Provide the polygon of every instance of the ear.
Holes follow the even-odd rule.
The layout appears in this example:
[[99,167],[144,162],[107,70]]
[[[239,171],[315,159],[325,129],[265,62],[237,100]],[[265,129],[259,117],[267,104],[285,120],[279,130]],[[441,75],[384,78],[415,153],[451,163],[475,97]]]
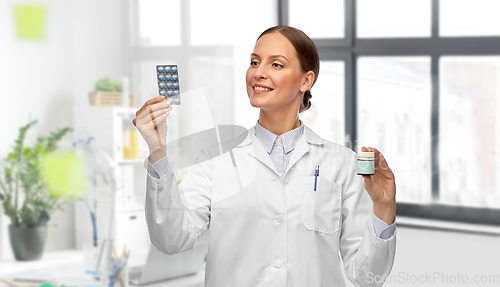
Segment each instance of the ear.
[[299,89],[301,93],[305,92],[311,88],[311,87],[314,82],[315,76],[313,71],[308,71],[305,75],[303,79],[302,84]]

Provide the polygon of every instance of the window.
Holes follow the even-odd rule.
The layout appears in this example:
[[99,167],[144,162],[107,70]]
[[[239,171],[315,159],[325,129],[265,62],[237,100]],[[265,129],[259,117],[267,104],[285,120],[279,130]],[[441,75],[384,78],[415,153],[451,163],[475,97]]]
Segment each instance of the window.
[[[267,28],[276,25],[278,21],[277,11],[278,7],[277,1],[261,0],[236,2],[228,0],[203,1],[199,0],[182,1],[178,0],[129,0],[129,22],[131,45],[125,54],[129,56],[132,64],[127,68],[132,76],[132,90],[138,97],[138,103],[143,103],[156,95],[156,80],[154,67],[160,63],[177,64],[179,68],[179,75],[181,82],[181,93],[203,88],[215,124],[237,124],[243,126],[254,125],[257,118],[251,106],[245,99],[247,99],[244,79],[250,56],[257,37]],[[258,14],[252,10],[256,7],[260,7]],[[181,125],[172,129],[182,129]]]
[[431,0],[357,0],[357,36],[360,38],[382,38],[405,37],[431,37]]
[[175,0],[164,1],[154,0],[141,0],[136,3],[138,13],[137,17],[139,26],[137,44],[141,46],[175,46],[181,44],[181,15],[180,11],[181,5],[181,0]]
[[234,23],[236,11],[234,1],[228,0],[215,0],[211,1],[197,0],[189,0],[189,11],[190,27],[189,31],[190,35],[190,45],[231,45],[233,42],[233,30],[234,26],[230,23]]
[[345,18],[344,0],[309,0],[305,6],[304,1],[298,0],[290,0],[289,3],[290,7],[290,11],[289,15],[290,19],[290,25],[296,27],[301,27],[302,32],[303,31],[312,38],[344,38],[345,36],[344,18]]
[[344,62],[338,61],[321,61],[320,66],[320,71],[318,79],[311,90],[312,97],[310,109],[303,113],[300,117],[303,122],[322,137],[328,140],[338,143],[343,144],[345,140],[344,118],[345,118],[344,112],[345,98],[344,86],[345,78],[345,66]]
[[440,36],[452,36],[456,37],[469,36],[500,36],[500,19],[498,16],[498,11],[500,11],[500,1],[496,0],[440,0]]
[[[374,146],[383,152],[396,175],[398,190],[398,215],[470,223],[500,225],[500,54],[500,18],[496,16],[500,3],[494,0],[377,0],[344,0],[345,23],[335,22],[330,19],[314,20],[315,25],[321,21],[323,31],[345,30],[344,41],[339,44],[337,35],[312,31],[312,24],[299,21],[303,11],[291,0],[280,0],[280,24],[295,26],[310,34],[319,49],[321,62],[342,59],[345,66],[344,114],[345,145],[358,152],[363,145]],[[319,2],[321,12],[336,15],[338,11]],[[327,83],[327,91],[337,90],[337,84]]]
[[[358,149],[362,146],[373,146],[382,152],[390,165],[392,171],[397,174],[396,183],[398,190],[398,201],[429,203],[431,198],[430,141],[431,87],[430,64],[430,57],[361,57],[358,61],[358,103],[357,107],[358,121]],[[414,145],[417,135],[423,145]]]
[[500,56],[486,57],[469,56],[467,57],[443,57],[440,61],[440,69],[442,77],[440,84],[440,139],[439,143],[440,167],[440,202],[456,205],[480,207],[500,208],[500,60]]
[[[301,116],[305,122],[325,138],[359,151],[362,145],[372,145],[383,151],[397,175],[399,215],[456,221],[500,225],[500,182],[499,178],[500,114],[499,71],[500,23],[496,13],[500,5],[494,0],[357,0],[316,0],[306,3],[295,0],[216,1],[209,4],[199,0],[130,0],[131,46],[127,53],[132,59],[133,88],[143,102],[156,92],[150,88],[150,66],[160,62],[178,63],[184,80],[182,90],[204,87],[215,122],[221,124],[229,122],[247,126],[254,125],[259,113],[250,107],[243,83],[250,53],[259,34],[267,28],[276,24],[293,25],[312,37],[318,48],[321,60],[321,72],[312,93],[312,108]],[[167,22],[160,14],[167,6],[177,12]],[[232,99],[220,104],[218,96]],[[237,30],[227,23],[237,23]],[[259,6],[259,14],[252,10]]]

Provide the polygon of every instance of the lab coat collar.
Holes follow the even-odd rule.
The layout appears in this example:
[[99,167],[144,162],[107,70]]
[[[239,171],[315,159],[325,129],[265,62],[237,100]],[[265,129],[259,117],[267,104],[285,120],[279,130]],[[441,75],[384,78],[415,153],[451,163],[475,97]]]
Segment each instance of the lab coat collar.
[[[326,141],[313,132],[308,126],[304,125],[304,133],[298,141],[290,159],[289,163],[285,172],[285,175],[291,167],[304,155],[310,150],[309,144],[318,145],[323,145]],[[247,147],[247,153],[255,158],[260,161],[267,166],[272,170],[276,172],[276,169],[269,155],[265,150],[261,142],[256,138],[255,133],[255,126],[248,130],[247,136],[243,142],[237,146],[240,147]]]
[[[306,125],[304,125],[304,133],[301,138],[302,139],[311,144],[320,145],[324,144],[327,141],[320,137],[315,133]],[[253,126],[253,127],[249,129],[246,138],[236,147],[241,147],[246,146],[258,140],[255,135],[255,126]]]

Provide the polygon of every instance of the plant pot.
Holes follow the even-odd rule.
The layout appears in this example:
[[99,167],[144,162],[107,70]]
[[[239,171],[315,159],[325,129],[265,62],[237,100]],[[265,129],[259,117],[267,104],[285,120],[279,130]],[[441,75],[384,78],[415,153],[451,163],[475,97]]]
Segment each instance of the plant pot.
[[10,242],[16,261],[27,261],[36,260],[40,259],[43,253],[47,235],[47,230],[46,226],[28,227],[16,227],[9,224],[9,234]]
[[[122,93],[109,92],[105,92],[99,91],[101,92],[93,92],[89,93],[89,99],[90,105],[95,106],[123,106],[122,103]],[[129,106],[131,107],[135,107],[135,95],[131,94],[129,94]]]

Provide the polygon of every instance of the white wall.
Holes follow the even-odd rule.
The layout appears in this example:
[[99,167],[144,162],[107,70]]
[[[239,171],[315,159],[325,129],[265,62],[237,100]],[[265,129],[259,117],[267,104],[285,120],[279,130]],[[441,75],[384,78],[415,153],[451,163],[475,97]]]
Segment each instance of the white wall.
[[[88,93],[94,86],[96,80],[105,76],[119,79],[123,76],[122,36],[126,31],[122,26],[122,6],[124,1],[116,0],[100,1],[96,0],[82,1],[53,0],[23,1],[22,3],[44,4],[48,7],[45,40],[19,40],[15,33],[13,4],[20,1],[6,0],[0,2],[0,81],[2,88],[0,95],[0,158],[4,158],[9,151],[18,132],[18,128],[32,119],[38,119],[38,125],[28,133],[26,144],[33,144],[37,136],[42,134],[46,135],[54,129],[72,125],[71,107],[75,105],[88,105]],[[75,248],[74,227],[74,207],[71,203],[64,212],[56,212],[49,224],[49,233],[45,251]],[[12,257],[7,230],[8,220],[2,213],[0,236],[0,259]],[[59,146],[67,148],[71,147],[72,138],[68,136]]]
[[[500,255],[500,237],[487,235],[445,231],[402,227],[398,227],[396,257],[391,275],[384,287],[411,286],[427,287],[434,286],[475,286],[486,287],[500,286],[500,274],[498,270],[498,259]],[[468,280],[467,283],[452,282],[460,277],[462,281]],[[483,280],[487,278],[487,282],[472,283],[476,279]]]
[[72,89],[74,105],[88,105],[88,92],[94,89],[95,82],[100,78],[107,77],[118,80],[125,76],[123,71],[130,63],[123,58],[123,39],[128,31],[128,27],[123,25],[124,6],[129,1],[117,0],[84,0],[86,1],[73,0],[70,12],[72,16],[72,26],[71,37],[73,53],[71,68],[72,66],[73,84]]
[[[19,1],[1,1],[0,12],[0,33],[2,37],[2,94],[0,98],[0,124],[1,128],[0,149],[0,157],[5,157],[10,150],[14,140],[17,136],[19,127],[34,119],[38,119],[38,125],[27,134],[26,144],[33,144],[37,136],[41,134],[46,134],[57,128],[71,125],[71,116],[68,109],[71,105],[72,99],[71,89],[72,85],[71,66],[72,57],[71,50],[71,16],[69,12],[71,7],[71,2],[65,1],[40,1],[31,3],[45,3],[48,7],[46,25],[46,36],[44,40],[34,41],[17,39],[14,23],[13,5]],[[72,233],[64,231],[71,228],[66,216],[55,216],[49,223],[50,240],[47,245],[47,251],[56,247],[71,247],[73,240]],[[12,256],[6,227],[9,222],[4,216],[2,222],[2,243],[3,257],[8,258]],[[66,236],[52,236],[55,232],[59,233],[62,231]],[[68,206],[67,214],[72,215],[72,206]]]

